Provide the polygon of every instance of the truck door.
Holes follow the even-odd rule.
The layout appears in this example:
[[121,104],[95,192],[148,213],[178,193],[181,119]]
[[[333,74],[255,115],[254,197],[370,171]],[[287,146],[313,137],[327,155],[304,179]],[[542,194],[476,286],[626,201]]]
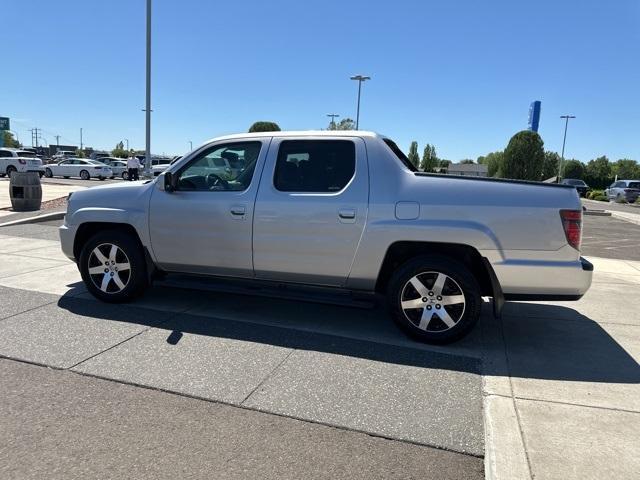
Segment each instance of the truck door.
[[272,140],[257,196],[254,218],[253,247],[255,277],[264,279],[339,286],[346,282],[366,221],[368,209],[368,165],[364,141],[357,137],[285,137]]
[[[171,167],[172,174],[177,176],[177,191],[169,192],[156,185],[150,200],[149,229],[152,248],[160,266],[169,271],[211,274],[227,276],[253,277],[253,269],[251,248],[253,209],[261,171],[269,144],[269,136],[255,139],[221,141],[203,148],[186,161]],[[237,175],[221,171],[216,165],[217,161],[226,156],[234,156],[243,167],[237,170]]]

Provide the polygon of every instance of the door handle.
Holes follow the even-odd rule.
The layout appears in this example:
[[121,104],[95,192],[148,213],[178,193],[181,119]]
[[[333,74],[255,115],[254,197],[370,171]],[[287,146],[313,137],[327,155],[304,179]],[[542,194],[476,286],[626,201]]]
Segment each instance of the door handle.
[[244,216],[246,212],[246,210],[244,206],[232,206],[230,210],[231,214],[234,216]]
[[356,215],[356,210],[354,209],[340,209],[338,213],[339,217],[346,220],[355,219]]

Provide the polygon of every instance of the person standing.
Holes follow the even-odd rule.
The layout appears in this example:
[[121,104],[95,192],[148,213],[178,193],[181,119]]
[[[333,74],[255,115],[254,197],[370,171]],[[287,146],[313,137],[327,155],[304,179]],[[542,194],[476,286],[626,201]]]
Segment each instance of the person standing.
[[137,157],[133,155],[127,159],[128,177],[129,181],[135,181],[139,180],[139,176],[140,162]]

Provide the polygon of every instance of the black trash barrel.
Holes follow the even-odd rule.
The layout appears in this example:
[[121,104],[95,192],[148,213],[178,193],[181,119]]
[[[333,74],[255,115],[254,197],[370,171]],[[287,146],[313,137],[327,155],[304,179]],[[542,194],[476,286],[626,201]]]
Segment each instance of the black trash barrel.
[[10,183],[9,187],[12,206],[14,211],[34,211],[40,209],[42,198],[42,189],[39,174],[36,172],[12,172],[10,179]]

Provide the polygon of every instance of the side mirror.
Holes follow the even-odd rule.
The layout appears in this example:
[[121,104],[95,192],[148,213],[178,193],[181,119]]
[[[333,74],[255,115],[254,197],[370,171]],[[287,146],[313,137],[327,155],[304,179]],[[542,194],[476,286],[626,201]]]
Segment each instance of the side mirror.
[[177,178],[170,172],[164,172],[164,190],[170,193],[175,191],[176,190]]

